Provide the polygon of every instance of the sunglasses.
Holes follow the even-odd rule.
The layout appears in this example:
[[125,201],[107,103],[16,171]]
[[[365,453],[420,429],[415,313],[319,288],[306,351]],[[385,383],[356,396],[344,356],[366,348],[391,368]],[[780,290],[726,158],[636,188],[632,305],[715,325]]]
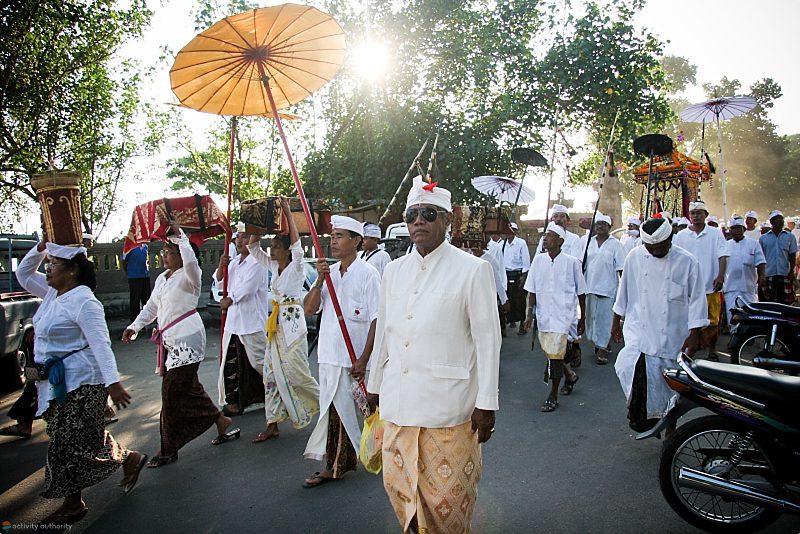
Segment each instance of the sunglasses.
[[439,210],[429,207],[424,208],[410,208],[406,210],[404,219],[407,224],[410,224],[416,221],[420,214],[424,220],[431,223],[435,221],[440,213],[446,213],[446,210]]

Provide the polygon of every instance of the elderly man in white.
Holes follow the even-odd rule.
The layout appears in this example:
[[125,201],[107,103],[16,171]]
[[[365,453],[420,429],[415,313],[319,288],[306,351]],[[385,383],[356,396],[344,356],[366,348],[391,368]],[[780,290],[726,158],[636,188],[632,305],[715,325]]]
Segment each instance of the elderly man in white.
[[708,213],[705,203],[699,201],[689,203],[690,214],[692,225],[674,235],[674,244],[693,254],[698,261],[705,288],[707,302],[709,325],[703,332],[701,345],[708,348],[708,360],[717,361],[716,345],[719,334],[719,327],[722,309],[722,302],[720,293],[723,287],[725,273],[727,268],[728,250],[727,244],[724,236],[720,230],[706,224]]
[[762,233],[761,229],[757,223],[758,221],[758,216],[757,212],[751,210],[746,212],[745,217],[745,230],[744,235],[748,238],[758,241]]
[[425,184],[418,176],[408,195],[405,219],[416,250],[388,264],[382,282],[374,363],[368,386],[370,404],[379,404],[381,417],[387,422],[383,443],[383,475],[385,488],[403,531],[434,532],[469,532],[477,495],[477,486],[482,469],[480,444],[488,440],[494,430],[494,413],[498,408],[500,329],[495,304],[495,285],[490,264],[464,252],[446,242],[445,235],[452,218],[450,192],[434,184]]
[[740,218],[733,218],[728,223],[731,239],[726,242],[728,249],[729,258],[724,286],[725,306],[729,325],[731,318],[730,309],[736,306],[736,300],[739,296],[746,302],[758,302],[758,282],[764,279],[764,272],[766,260],[758,241],[745,236],[745,221]]
[[233,260],[227,255],[221,255],[215,277],[218,282],[223,281],[224,269],[228,268],[228,295],[220,301],[220,307],[226,314],[222,340],[222,350],[223,358],[220,365],[218,378],[219,404],[224,406],[223,413],[227,416],[241,414],[249,404],[263,402],[264,394],[262,379],[266,341],[265,325],[269,309],[268,288],[268,270],[251,256],[247,247],[250,235],[245,233],[244,223],[239,223],[235,243],[237,254]]
[[379,247],[381,235],[380,227],[376,224],[364,223],[364,234],[362,246],[362,250],[359,254],[359,257],[375,268],[382,277],[386,265],[393,260],[389,253]]
[[628,220],[628,226],[627,237],[622,241],[623,249],[623,253],[626,258],[632,249],[642,244],[640,236],[640,232],[641,220],[636,217],[630,217]]
[[[380,276],[376,269],[356,256],[364,233],[362,223],[349,217],[334,215],[332,219],[331,254],[340,261],[330,266],[324,258],[317,259],[318,278],[303,301],[306,314],[322,312],[317,350],[319,366],[320,412],[317,424],[310,437],[304,455],[305,459],[326,460],[325,468],[305,480],[304,487],[311,488],[342,477],[347,471],[356,470],[361,434],[353,394],[356,381],[363,380],[372,351],[377,317]],[[331,278],[357,361],[352,364],[327,285],[323,285],[326,274]]]
[[616,239],[610,236],[611,220],[610,216],[597,212],[594,224],[594,235],[588,244],[584,276],[586,280],[586,333],[588,338],[595,346],[596,362],[603,366],[608,362],[614,299],[616,295],[619,278],[623,267],[625,256],[622,244]]
[[[565,376],[565,384],[561,391],[562,395],[570,395],[579,376],[564,365],[569,333],[573,324],[577,321],[576,331],[578,335],[583,334],[585,311],[585,282],[581,268],[581,262],[576,258],[563,252],[562,247],[566,230],[552,221],[548,226],[543,238],[546,253],[536,255],[531,266],[532,275],[527,280],[525,290],[529,293],[526,323],[528,327],[532,326],[534,309],[538,326],[538,337],[541,347],[548,359],[548,363],[545,373],[546,382],[550,382],[551,392],[541,407],[541,412],[552,412],[557,408],[560,379]],[[577,318],[577,307],[580,306],[581,318]]]
[[635,248],[626,258],[614,308],[612,335],[617,342],[624,341],[625,346],[618,353],[615,369],[628,402],[629,427],[638,432],[644,432],[653,426],[668,409],[674,393],[665,383],[662,374],[665,369],[676,367],[678,353],[683,350],[692,356],[696,350],[702,328],[708,325],[707,308],[703,281],[698,261],[692,254],[672,244],[673,238],[671,224],[664,218],[652,218],[645,222],[640,229],[644,246]]

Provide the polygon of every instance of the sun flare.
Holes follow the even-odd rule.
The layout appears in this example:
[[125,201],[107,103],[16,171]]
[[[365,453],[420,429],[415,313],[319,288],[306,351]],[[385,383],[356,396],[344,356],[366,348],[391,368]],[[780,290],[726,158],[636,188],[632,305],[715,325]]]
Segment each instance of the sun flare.
[[387,49],[385,45],[381,43],[373,41],[368,41],[363,43],[354,50],[353,59],[353,65],[358,76],[361,79],[374,82],[381,79],[388,69],[389,57]]

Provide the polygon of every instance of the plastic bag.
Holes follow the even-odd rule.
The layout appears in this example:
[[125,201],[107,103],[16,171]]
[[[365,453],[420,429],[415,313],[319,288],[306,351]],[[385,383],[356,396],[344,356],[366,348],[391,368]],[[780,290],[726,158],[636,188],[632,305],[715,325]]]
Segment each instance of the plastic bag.
[[359,459],[367,471],[374,474],[379,474],[382,469],[382,448],[385,423],[380,417],[379,410],[376,409],[375,413],[368,416],[365,420],[360,444]]

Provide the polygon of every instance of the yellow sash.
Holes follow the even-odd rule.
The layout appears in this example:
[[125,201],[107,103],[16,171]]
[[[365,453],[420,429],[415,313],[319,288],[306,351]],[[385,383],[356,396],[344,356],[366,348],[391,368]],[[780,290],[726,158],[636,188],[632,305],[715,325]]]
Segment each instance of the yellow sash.
[[278,322],[281,306],[294,306],[292,305],[302,306],[298,301],[293,301],[280,303],[274,300],[272,302],[272,308],[266,324],[266,329],[269,341],[273,341],[278,331]]

